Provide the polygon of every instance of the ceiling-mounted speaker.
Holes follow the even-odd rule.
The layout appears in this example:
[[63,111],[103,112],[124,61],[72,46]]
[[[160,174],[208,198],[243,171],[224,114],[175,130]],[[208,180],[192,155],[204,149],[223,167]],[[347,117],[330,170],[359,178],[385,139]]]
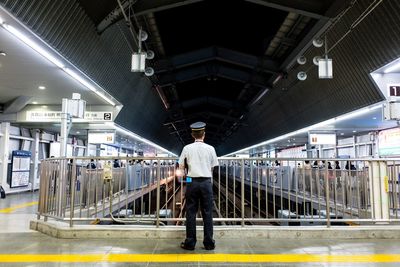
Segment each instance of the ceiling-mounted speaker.
[[303,81],[307,79],[307,73],[303,71],[302,71],[298,73],[297,76],[298,80]]
[[314,39],[313,42],[313,46],[319,48],[323,46],[324,45],[324,41],[322,39],[316,38],[318,39]]
[[301,56],[297,58],[297,63],[301,65],[302,65],[306,64],[307,60],[305,56]]
[[318,66],[319,64],[320,59],[321,61],[321,56],[315,56],[313,59],[313,64]]
[[147,50],[149,51],[146,51],[146,59],[152,59],[156,56],[155,55],[154,51],[151,50]]
[[148,36],[147,32],[142,30],[140,32],[140,40],[143,41],[147,40]]
[[147,67],[144,72],[146,76],[150,76],[154,75],[154,69],[150,67]]

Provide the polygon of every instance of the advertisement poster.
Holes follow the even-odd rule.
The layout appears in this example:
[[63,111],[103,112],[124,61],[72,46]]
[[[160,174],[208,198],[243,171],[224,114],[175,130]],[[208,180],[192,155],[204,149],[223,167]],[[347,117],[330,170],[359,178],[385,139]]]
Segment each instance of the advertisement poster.
[[31,160],[31,151],[17,150],[12,152],[11,173],[10,188],[29,186],[29,183],[30,166]]
[[384,130],[380,132],[378,137],[379,141],[379,155],[382,156],[399,156],[400,154],[400,128],[393,128],[395,129]]

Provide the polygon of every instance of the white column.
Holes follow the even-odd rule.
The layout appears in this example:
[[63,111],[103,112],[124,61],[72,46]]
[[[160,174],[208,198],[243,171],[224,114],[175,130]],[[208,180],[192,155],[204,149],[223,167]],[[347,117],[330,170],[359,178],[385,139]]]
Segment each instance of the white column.
[[376,133],[374,133],[373,149],[373,157],[375,158],[379,158],[379,135]]
[[384,161],[369,161],[369,177],[371,206],[372,218],[378,220],[385,220],[389,219],[389,195],[388,188],[389,190],[387,171],[387,163]]
[[38,130],[35,130],[34,132],[33,155],[33,167],[32,186],[32,190],[39,189],[39,185],[40,177],[38,176],[39,158],[39,146],[40,134]]
[[66,157],[67,155],[67,150],[68,130],[68,99],[63,98],[62,100],[62,104],[61,123],[60,142],[60,156],[62,157]]
[[10,189],[10,185],[7,183],[8,169],[9,150],[10,130],[10,123],[6,122],[2,122],[0,128],[0,130],[3,136],[0,139],[0,159],[1,163],[0,172],[0,184],[4,189],[7,193]]
[[84,154],[87,158],[89,155],[89,147],[90,145],[88,141],[89,141],[88,135],[89,131],[88,129],[86,132],[86,145],[85,154]]

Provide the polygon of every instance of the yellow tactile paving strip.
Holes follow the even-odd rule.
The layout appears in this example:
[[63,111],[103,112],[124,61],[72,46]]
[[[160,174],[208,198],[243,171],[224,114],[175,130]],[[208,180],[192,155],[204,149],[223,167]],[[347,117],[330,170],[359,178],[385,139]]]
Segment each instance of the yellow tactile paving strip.
[[307,254],[86,254],[82,255],[72,254],[67,255],[63,254],[12,254],[0,254],[0,263],[35,262],[214,262],[237,263],[254,263],[258,262],[287,263],[304,263],[308,262],[319,263],[333,262],[340,263],[389,263],[400,262],[400,254],[379,254],[357,255],[329,255]]
[[0,213],[10,213],[18,209],[24,208],[26,207],[33,206],[38,204],[38,201],[34,201],[32,202],[23,203],[21,204],[12,206],[7,208],[1,209],[0,208]]

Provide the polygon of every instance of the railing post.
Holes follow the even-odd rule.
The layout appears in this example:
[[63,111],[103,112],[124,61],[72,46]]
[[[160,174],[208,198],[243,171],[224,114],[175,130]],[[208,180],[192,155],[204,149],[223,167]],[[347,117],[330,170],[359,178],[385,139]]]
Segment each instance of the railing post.
[[330,217],[330,198],[329,185],[328,168],[325,164],[325,183],[326,201],[326,211],[327,227],[329,228],[331,226]]
[[156,216],[157,220],[156,222],[156,226],[158,229],[160,222],[160,160],[157,160],[157,194],[156,211]]
[[245,167],[244,160],[243,158],[241,161],[241,196],[241,217],[242,221],[241,222],[241,226],[244,227],[245,207],[245,200],[244,179],[245,181],[244,176],[245,170],[244,172]]
[[369,178],[370,187],[371,211],[372,218],[376,221],[381,220],[389,220],[389,198],[388,185],[387,166],[387,162],[383,161],[369,161]]
[[76,175],[76,160],[74,160],[73,163],[71,172],[70,189],[70,195],[71,193],[70,200],[70,227],[73,227],[74,209],[75,196],[76,180],[77,182]]

